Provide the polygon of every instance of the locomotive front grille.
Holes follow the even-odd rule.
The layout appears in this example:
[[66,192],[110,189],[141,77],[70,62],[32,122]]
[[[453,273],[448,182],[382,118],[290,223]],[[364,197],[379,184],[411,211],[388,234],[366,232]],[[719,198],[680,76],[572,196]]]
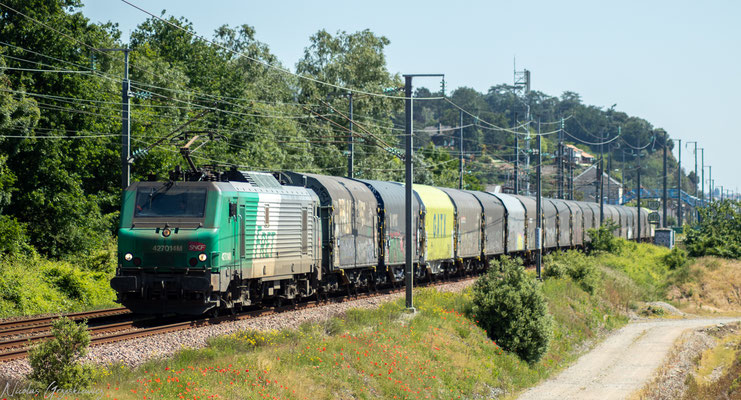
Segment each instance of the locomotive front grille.
[[165,267],[169,267],[176,266],[176,256],[174,253],[156,252],[152,252],[150,253],[145,253],[145,263],[149,264],[149,266]]

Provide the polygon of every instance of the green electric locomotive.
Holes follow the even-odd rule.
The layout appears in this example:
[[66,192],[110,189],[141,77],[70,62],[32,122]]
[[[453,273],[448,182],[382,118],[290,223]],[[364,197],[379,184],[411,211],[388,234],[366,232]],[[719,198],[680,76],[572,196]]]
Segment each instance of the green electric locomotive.
[[269,299],[290,300],[313,295],[319,275],[321,232],[317,216],[318,200],[313,191],[297,186],[282,186],[271,174],[233,171],[229,177],[212,181],[137,182],[124,191],[119,236],[118,270],[111,282],[121,304],[138,313],[157,314],[173,313],[198,315],[221,310],[238,310],[242,307]]

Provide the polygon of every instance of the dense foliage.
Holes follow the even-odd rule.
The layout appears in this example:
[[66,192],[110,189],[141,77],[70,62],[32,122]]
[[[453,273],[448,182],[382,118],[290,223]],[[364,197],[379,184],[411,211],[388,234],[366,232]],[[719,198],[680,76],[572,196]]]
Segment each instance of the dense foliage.
[[40,344],[29,352],[29,361],[32,371],[28,378],[53,392],[59,389],[83,389],[91,383],[93,372],[92,366],[81,364],[79,360],[87,354],[90,338],[86,323],[78,324],[65,317],[52,321],[52,338]]
[[741,202],[730,200],[711,202],[706,206],[699,209],[699,223],[686,232],[685,244],[691,256],[698,256],[711,255],[728,258],[741,258]]
[[503,348],[516,354],[525,361],[532,363],[538,361],[547,350],[552,334],[553,320],[548,312],[546,300],[539,284],[534,277],[526,273],[521,260],[504,257],[491,266],[487,274],[477,280],[473,287],[473,303],[470,311],[481,327],[485,329],[490,337]]
[[29,255],[9,254],[0,256],[0,318],[22,315],[80,311],[97,307],[115,306],[115,295],[109,284],[113,271],[110,266],[114,264],[113,249],[107,248],[93,252],[89,255],[72,257],[68,260],[52,261],[35,254]]
[[544,270],[543,275],[547,278],[552,277],[554,278],[569,277],[581,287],[586,293],[593,294],[599,285],[600,276],[596,266],[593,261],[585,257],[583,253],[577,250],[571,250],[564,252],[557,252],[547,255],[544,260]]

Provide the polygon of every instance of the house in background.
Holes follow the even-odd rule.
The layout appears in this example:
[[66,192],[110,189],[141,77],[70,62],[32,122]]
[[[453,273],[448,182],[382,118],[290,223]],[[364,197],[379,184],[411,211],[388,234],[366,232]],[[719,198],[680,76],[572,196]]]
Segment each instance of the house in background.
[[428,135],[435,146],[441,147],[452,148],[458,146],[458,137],[457,129],[453,127],[444,125],[439,125],[437,126],[429,126],[422,129],[422,132]]
[[590,165],[595,162],[595,157],[583,150],[582,150],[575,146],[570,144],[565,144],[566,152],[567,156],[570,148],[572,149],[574,154],[574,163],[578,165],[586,166]]
[[[592,165],[574,179],[574,183],[575,199],[587,201],[596,201],[596,191],[599,185],[596,165]],[[623,188],[620,182],[614,179],[603,172],[603,187],[604,199],[606,204],[618,204],[623,195]]]

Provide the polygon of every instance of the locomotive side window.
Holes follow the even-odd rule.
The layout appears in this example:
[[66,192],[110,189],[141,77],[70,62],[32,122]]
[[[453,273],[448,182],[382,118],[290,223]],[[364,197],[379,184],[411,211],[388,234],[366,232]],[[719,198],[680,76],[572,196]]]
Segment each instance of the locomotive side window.
[[264,224],[266,227],[269,226],[270,220],[270,212],[269,205],[266,205],[265,208],[265,213]]
[[152,217],[173,217],[202,218],[205,212],[207,189],[175,190],[162,190],[154,188],[140,188],[137,193],[134,216],[143,218]]

